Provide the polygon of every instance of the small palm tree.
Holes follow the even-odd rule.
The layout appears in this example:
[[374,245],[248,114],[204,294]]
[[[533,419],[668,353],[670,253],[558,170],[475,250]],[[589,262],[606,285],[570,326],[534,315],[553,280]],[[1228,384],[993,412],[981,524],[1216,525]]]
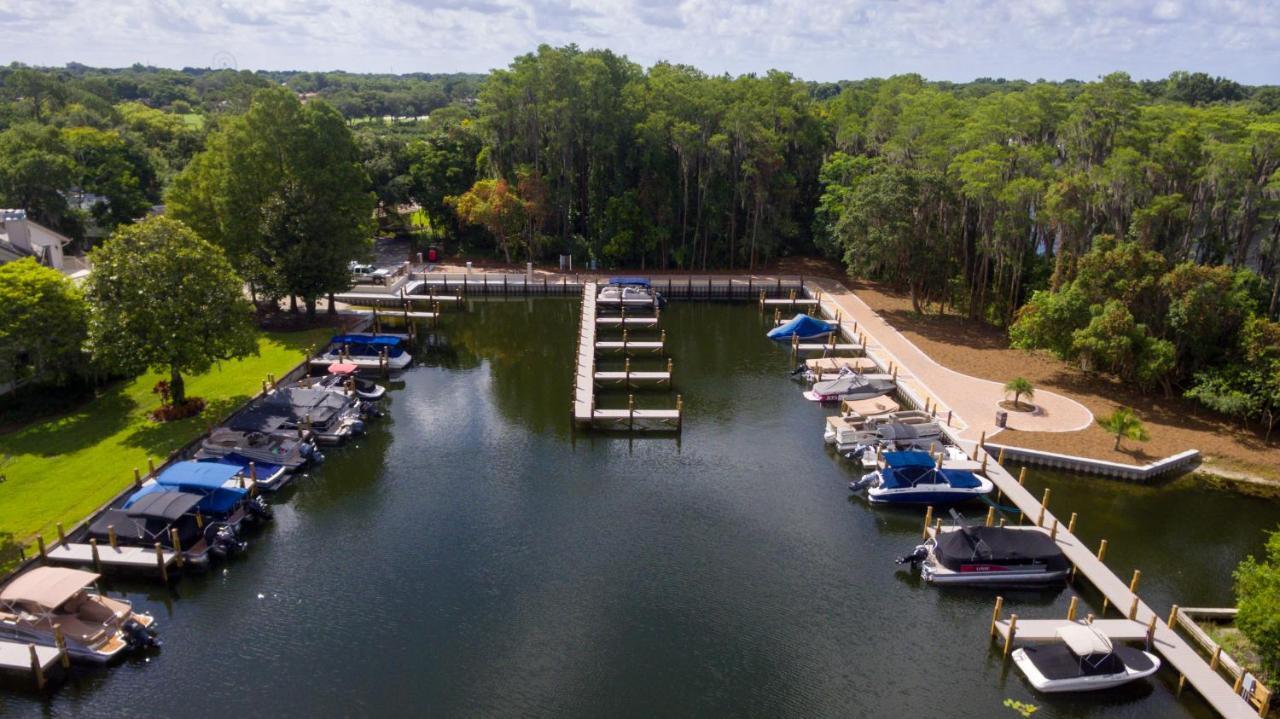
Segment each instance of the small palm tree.
[[1004,389],[1006,393],[1014,393],[1014,399],[1013,401],[1015,406],[1019,405],[1020,396],[1026,396],[1030,401],[1034,396],[1034,386],[1030,381],[1023,377],[1016,377],[1005,384]]
[[1149,439],[1149,435],[1140,419],[1132,409],[1120,407],[1109,415],[1099,420],[1099,424],[1109,432],[1114,433],[1116,437],[1114,450],[1119,450],[1122,438],[1128,438],[1133,440],[1145,442]]

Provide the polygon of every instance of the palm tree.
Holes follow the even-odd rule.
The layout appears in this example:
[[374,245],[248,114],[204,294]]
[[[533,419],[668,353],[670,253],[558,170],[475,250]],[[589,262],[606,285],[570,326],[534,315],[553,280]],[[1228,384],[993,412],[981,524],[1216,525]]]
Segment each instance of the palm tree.
[[1019,404],[1020,397],[1025,395],[1029,399],[1034,398],[1034,387],[1032,383],[1024,377],[1017,377],[1004,384],[1005,393],[1014,393],[1014,398],[1013,402],[1015,407]]
[[1115,450],[1119,450],[1122,437],[1144,442],[1149,439],[1149,435],[1140,419],[1132,409],[1120,407],[1109,415],[1099,420],[1099,424],[1109,432],[1114,433],[1116,437]]

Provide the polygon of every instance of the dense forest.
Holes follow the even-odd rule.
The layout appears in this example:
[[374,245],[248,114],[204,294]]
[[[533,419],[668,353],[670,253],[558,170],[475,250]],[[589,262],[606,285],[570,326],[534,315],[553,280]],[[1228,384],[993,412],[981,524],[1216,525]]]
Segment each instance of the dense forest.
[[[299,293],[310,306],[339,273],[298,286],[256,250],[320,216],[295,210],[309,200],[304,170],[289,187],[265,188],[252,206],[278,208],[226,224],[199,213],[215,185],[225,194],[244,184],[236,148],[270,145],[271,102],[358,158],[382,233],[417,232],[445,245],[447,254],[542,260],[566,251],[609,267],[694,270],[762,268],[784,255],[824,255],[842,261],[852,275],[887,281],[909,292],[919,311],[942,308],[1008,329],[1015,345],[1041,349],[1144,387],[1193,396],[1213,408],[1271,428],[1280,409],[1280,212],[1280,91],[1189,72],[1139,82],[1120,72],[1091,81],[1035,82],[981,79],[968,83],[931,82],[913,75],[832,83],[808,83],[782,72],[728,77],[663,62],[646,69],[610,51],[543,47],[486,76],[88,68],[0,67],[0,205],[16,207],[88,244],[167,200],[203,235],[226,248],[239,272],[266,293]],[[318,161],[302,134],[282,142],[295,149],[297,169]],[[283,91],[314,111],[283,102]],[[349,237],[367,225],[344,226]]]

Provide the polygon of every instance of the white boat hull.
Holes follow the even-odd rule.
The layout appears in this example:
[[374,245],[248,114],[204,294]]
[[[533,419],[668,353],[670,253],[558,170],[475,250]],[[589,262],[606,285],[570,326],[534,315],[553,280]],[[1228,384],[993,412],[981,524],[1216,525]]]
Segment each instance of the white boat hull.
[[1012,654],[1013,662],[1037,691],[1045,693],[1080,692],[1107,690],[1152,675],[1161,667],[1160,658],[1149,652],[1143,652],[1151,663],[1151,667],[1140,671],[1129,668],[1119,673],[1055,679],[1046,678],[1030,659],[1024,649],[1017,649]]

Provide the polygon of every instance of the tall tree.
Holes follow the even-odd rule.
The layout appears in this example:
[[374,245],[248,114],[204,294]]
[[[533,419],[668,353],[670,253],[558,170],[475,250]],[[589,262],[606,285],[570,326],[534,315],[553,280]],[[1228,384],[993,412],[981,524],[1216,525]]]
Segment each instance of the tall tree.
[[83,296],[73,283],[59,271],[39,265],[33,257],[0,265],[0,301],[6,309],[0,315],[0,381],[11,382],[28,376],[56,379],[75,372],[79,366],[86,334],[87,311]]
[[148,368],[169,373],[171,397],[176,405],[185,401],[185,375],[207,371],[217,361],[257,354],[256,334],[250,320],[252,311],[243,294],[243,285],[220,248],[204,240],[183,223],[163,216],[119,228],[105,243],[91,252],[93,267],[85,287],[89,304],[89,345],[95,358],[117,371],[140,372]]

